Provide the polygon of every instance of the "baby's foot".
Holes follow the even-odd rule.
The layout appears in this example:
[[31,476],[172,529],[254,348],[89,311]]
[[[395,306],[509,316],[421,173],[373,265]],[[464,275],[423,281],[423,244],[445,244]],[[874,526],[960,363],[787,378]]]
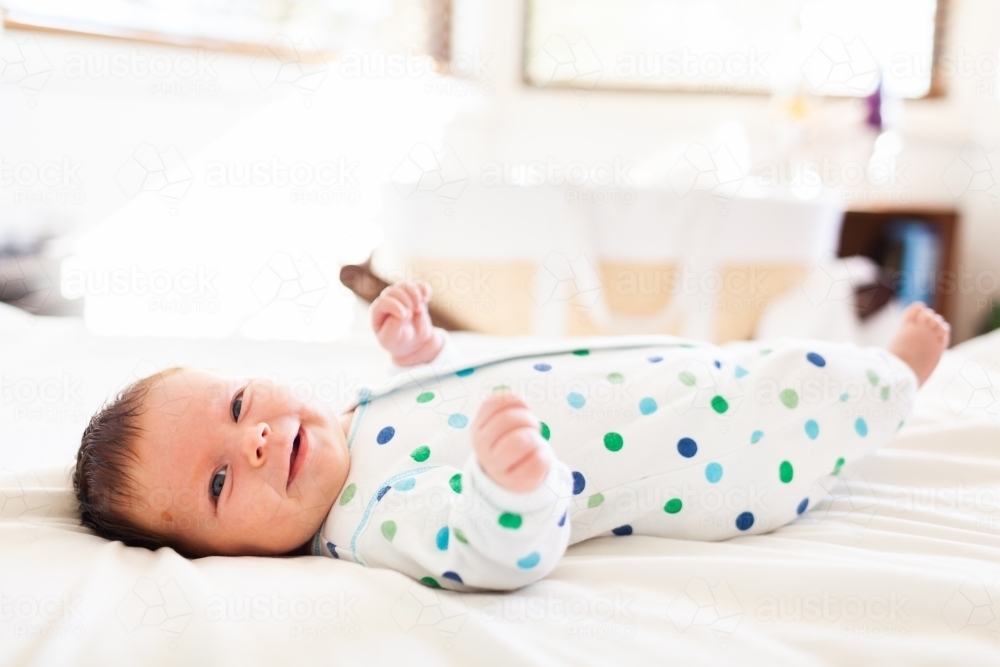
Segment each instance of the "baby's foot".
[[936,366],[943,352],[947,348],[950,338],[950,325],[936,312],[922,303],[917,302],[909,305],[904,312],[902,320],[896,333],[888,346],[888,350],[908,364],[916,373],[919,385],[923,385]]

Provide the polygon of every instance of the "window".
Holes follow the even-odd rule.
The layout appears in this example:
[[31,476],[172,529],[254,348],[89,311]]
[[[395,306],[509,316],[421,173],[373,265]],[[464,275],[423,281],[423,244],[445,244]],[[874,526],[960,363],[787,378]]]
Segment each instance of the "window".
[[624,89],[745,94],[761,94],[806,92],[831,96],[867,96],[877,88],[881,77],[887,95],[916,99],[931,94],[936,50],[943,11],[937,0],[528,0],[524,69],[526,81],[538,87],[569,87],[579,89]]

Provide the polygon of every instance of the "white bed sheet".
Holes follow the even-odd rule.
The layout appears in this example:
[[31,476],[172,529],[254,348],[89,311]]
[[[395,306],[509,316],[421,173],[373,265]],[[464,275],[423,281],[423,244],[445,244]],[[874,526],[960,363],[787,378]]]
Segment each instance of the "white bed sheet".
[[[67,475],[85,420],[103,399],[132,376],[177,363],[211,366],[231,372],[274,376],[344,402],[362,379],[385,374],[385,358],[369,338],[338,345],[102,338],[90,335],[74,320],[34,318],[0,306],[0,660],[4,664],[343,664],[777,664],[1000,665],[1000,427],[1000,333],[974,339],[950,351],[919,396],[917,415],[885,449],[843,474],[826,500],[799,522],[769,534],[714,544],[636,536],[596,539],[573,547],[549,579],[509,595],[462,595],[430,590],[398,574],[328,559],[209,558],[190,562],[165,549],[155,553],[106,542],[77,527]],[[456,342],[470,352],[494,344],[489,338],[461,335]]]

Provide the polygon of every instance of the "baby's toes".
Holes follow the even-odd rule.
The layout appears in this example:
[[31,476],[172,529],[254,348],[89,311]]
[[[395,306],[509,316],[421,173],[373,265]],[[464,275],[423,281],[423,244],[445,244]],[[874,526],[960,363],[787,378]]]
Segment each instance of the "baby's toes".
[[903,314],[903,321],[906,322],[906,321],[916,323],[920,321],[921,317],[925,310],[922,303],[918,302],[914,302],[907,306]]

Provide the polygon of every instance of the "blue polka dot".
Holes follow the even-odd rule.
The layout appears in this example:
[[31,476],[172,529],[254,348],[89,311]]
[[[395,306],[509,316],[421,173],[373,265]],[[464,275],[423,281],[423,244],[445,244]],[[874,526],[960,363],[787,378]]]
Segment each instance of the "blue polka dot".
[[716,483],[721,479],[723,472],[722,466],[719,463],[713,462],[707,465],[705,471],[706,479],[711,483]]
[[586,485],[586,481],[584,475],[577,471],[572,471],[573,485],[573,495],[579,495],[583,491]]
[[415,486],[415,479],[411,477],[412,478],[407,478],[400,481],[395,484],[395,488],[399,491],[407,491],[411,489]]
[[713,361],[715,368],[720,369],[721,369],[721,362],[717,360]]
[[639,403],[639,409],[642,415],[647,415],[654,413],[658,408],[656,401],[650,397],[643,397]]
[[807,360],[816,366],[823,368],[826,364],[824,357],[814,352],[809,352],[806,356]]
[[805,431],[808,437],[814,440],[818,437],[819,433],[819,427],[818,423],[814,420],[810,419],[805,424]]
[[533,368],[541,372],[545,372],[551,370],[551,365],[544,363],[538,363],[533,366]]
[[652,363],[658,363],[662,361],[664,357],[660,356],[651,356],[647,359]]
[[447,526],[443,526],[438,532],[435,540],[437,548],[442,551],[447,550],[449,545],[449,530]]
[[340,557],[336,550],[336,546],[331,542],[327,542],[326,545],[331,554],[335,559],[339,559]]
[[810,499],[806,498],[801,501],[797,507],[796,512],[798,515],[802,515],[808,508],[809,500]]
[[461,584],[464,583],[462,579],[459,574],[453,571],[447,571],[442,574],[443,579],[444,578],[450,579],[454,581]]
[[679,440],[677,446],[678,453],[687,458],[693,457],[697,452],[697,443],[691,438],[686,437]]
[[763,437],[764,433],[759,430],[755,430],[751,435],[750,440],[751,444],[756,444]]
[[393,437],[395,433],[395,429],[391,426],[387,426],[382,428],[377,435],[376,440],[379,445],[383,445],[390,441]]
[[745,531],[751,528],[754,523],[754,515],[750,512],[743,512],[736,518],[736,526],[740,531]]
[[537,552],[533,552],[517,561],[517,567],[524,569],[530,569],[536,566],[540,560],[540,554]]
[[860,417],[856,419],[854,426],[859,436],[865,437],[868,432],[868,427],[866,421]]
[[577,409],[581,408],[585,405],[585,400],[584,396],[577,392],[572,392],[567,395],[567,400],[570,406]]
[[468,418],[464,414],[460,413],[457,413],[450,415],[447,421],[448,425],[457,428],[464,428],[468,423]]
[[459,377],[465,377],[470,375],[474,372],[475,368],[469,368],[456,371],[456,375]]
[[376,500],[381,500],[384,495],[390,490],[391,486],[387,485],[379,489]]
[[626,524],[622,526],[612,529],[612,533],[617,536],[627,536],[633,534],[633,529],[631,525]]
[[566,521],[567,516],[567,512],[565,510],[563,514],[557,524],[560,527],[564,526]]

